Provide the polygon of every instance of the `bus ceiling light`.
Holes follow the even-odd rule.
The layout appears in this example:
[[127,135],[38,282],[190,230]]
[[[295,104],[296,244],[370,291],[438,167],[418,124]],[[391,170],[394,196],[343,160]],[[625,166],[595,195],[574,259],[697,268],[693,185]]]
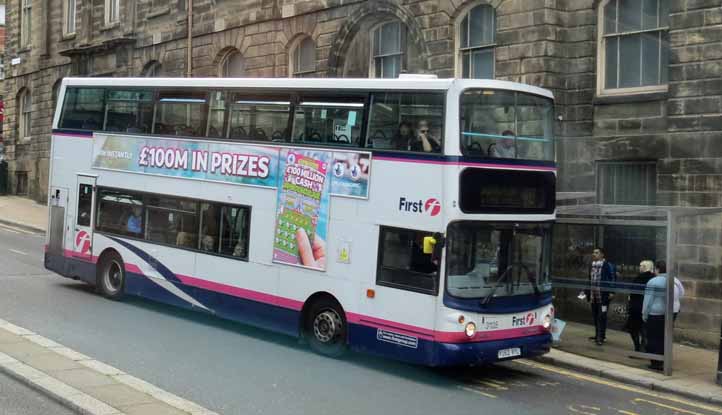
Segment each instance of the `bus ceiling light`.
[[551,315],[547,314],[544,318],[543,323],[543,327],[548,330],[551,328],[552,323],[552,319]]
[[416,74],[404,73],[406,74],[400,74],[398,79],[438,79],[438,76],[435,74]]
[[476,326],[474,322],[470,322],[466,324],[465,329],[465,334],[468,336],[466,337],[472,338],[474,335],[476,331]]

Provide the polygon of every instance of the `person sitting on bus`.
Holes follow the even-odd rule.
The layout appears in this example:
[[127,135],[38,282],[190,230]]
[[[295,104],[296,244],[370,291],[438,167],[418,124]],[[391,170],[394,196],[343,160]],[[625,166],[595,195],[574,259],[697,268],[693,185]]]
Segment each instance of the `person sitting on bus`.
[[410,123],[406,121],[402,121],[399,125],[397,132],[393,139],[393,148],[399,150],[409,150],[412,142],[414,141],[415,137],[414,138],[412,127]]
[[430,135],[430,126],[428,121],[424,119],[418,120],[415,139],[410,142],[408,150],[420,152],[440,152],[441,146],[438,140]]
[[490,149],[489,154],[491,157],[504,158],[516,158],[516,150],[514,144],[514,139],[515,135],[513,131],[509,130],[504,130],[501,135],[504,137],[500,142],[500,145],[494,144],[490,145]]
[[142,233],[142,208],[139,206],[134,206],[131,214],[128,218],[126,224],[126,231],[132,234],[139,235]]

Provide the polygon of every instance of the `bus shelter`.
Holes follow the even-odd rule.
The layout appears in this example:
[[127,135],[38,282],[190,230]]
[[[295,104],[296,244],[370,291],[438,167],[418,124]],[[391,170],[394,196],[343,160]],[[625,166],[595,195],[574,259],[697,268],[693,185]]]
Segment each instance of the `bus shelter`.
[[[552,255],[555,297],[559,318],[586,328],[575,332],[577,337],[594,334],[593,327],[589,327],[589,308],[582,293],[590,288],[591,251],[596,247],[602,247],[607,254],[605,258],[616,265],[617,280],[608,290],[615,294],[607,309],[608,329],[617,334],[616,341],[617,346],[627,338],[630,350],[606,355],[619,363],[632,362],[663,362],[663,374],[672,375],[674,362],[684,358],[700,363],[701,368],[722,368],[722,350],[722,297],[722,208],[674,207],[588,204],[558,206]],[[644,284],[633,282],[639,274],[639,263],[645,259],[666,261],[668,274],[662,295],[665,299],[663,353],[651,353],[630,340],[630,310],[634,309],[632,297],[636,294],[639,301],[655,292]],[[604,352],[613,348],[605,343],[596,348],[593,342],[585,343],[578,338],[571,341],[577,343],[576,351],[601,359],[605,358]],[[674,310],[675,278],[683,285],[684,293],[679,319]],[[710,376],[720,378],[722,372],[711,371]],[[675,361],[674,352],[684,354]],[[649,339],[649,333],[643,333],[640,337]],[[565,341],[563,333],[559,344],[563,346]]]

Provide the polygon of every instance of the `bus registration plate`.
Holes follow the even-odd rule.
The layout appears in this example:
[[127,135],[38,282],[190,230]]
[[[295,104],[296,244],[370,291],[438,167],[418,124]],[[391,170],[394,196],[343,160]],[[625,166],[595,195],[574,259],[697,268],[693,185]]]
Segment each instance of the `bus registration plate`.
[[498,351],[498,359],[503,359],[518,356],[522,355],[521,354],[521,348],[516,347],[518,348],[513,348],[503,349]]

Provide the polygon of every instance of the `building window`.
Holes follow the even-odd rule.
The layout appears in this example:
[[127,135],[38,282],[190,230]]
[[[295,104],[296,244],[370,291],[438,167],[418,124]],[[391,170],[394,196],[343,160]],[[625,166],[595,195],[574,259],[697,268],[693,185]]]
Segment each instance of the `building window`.
[[0,80],[4,79],[5,75],[4,70],[4,57],[1,53],[0,56]]
[[667,89],[669,50],[668,34],[669,24],[669,0],[607,0],[602,2],[599,17],[600,43],[598,49],[600,66],[598,71],[599,94],[617,94],[662,91]]
[[163,77],[162,67],[162,63],[154,61],[146,65],[142,73],[142,77]]
[[315,71],[315,45],[313,41],[310,37],[305,37],[298,42],[297,42],[291,54],[290,71],[293,77],[302,77],[307,76]]
[[25,48],[31,46],[32,22],[32,0],[21,0],[21,19],[20,26],[21,24],[20,43],[21,47]]
[[496,26],[496,16],[494,7],[486,5],[480,5],[471,9],[465,14],[458,27],[459,50],[457,55],[459,72],[462,78],[493,78],[494,72],[494,53]]
[[25,139],[30,137],[31,129],[31,111],[32,103],[30,91],[27,89],[22,89],[17,98],[18,130],[18,137],[21,139]]
[[76,30],[76,0],[65,0],[63,4],[64,6],[64,12],[63,33],[65,36],[74,34]]
[[371,76],[378,78],[397,78],[404,68],[405,64],[404,60],[406,49],[406,27],[398,21],[383,23],[373,30],[372,39],[372,55]]
[[223,59],[220,68],[220,76],[226,78],[242,77],[244,73],[245,63],[242,55],[239,51],[234,49],[228,52]]
[[641,205],[654,205],[656,201],[656,162],[621,162],[597,162],[597,200],[602,204]]
[[119,20],[120,0],[105,0],[105,24],[110,25],[118,22]]

